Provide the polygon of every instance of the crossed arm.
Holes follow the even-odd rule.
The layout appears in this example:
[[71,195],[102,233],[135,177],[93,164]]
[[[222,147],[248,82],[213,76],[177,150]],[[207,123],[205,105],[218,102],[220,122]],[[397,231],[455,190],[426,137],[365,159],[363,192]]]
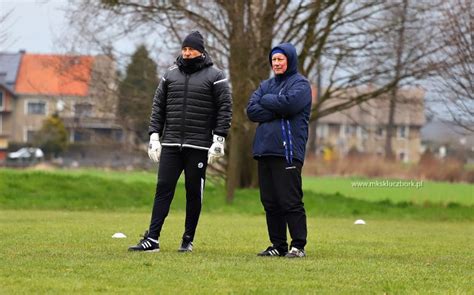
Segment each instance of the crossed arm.
[[263,93],[261,84],[256,91],[252,95],[248,104],[247,109],[247,116],[251,121],[261,123],[271,121],[275,119],[277,115],[273,112],[263,107],[260,103]]
[[259,123],[271,121],[279,117],[290,117],[302,111],[311,101],[311,88],[307,80],[302,80],[294,83],[288,91],[284,94],[264,94],[261,85],[259,87],[252,95],[247,108],[247,114],[250,120],[254,122],[259,122]]

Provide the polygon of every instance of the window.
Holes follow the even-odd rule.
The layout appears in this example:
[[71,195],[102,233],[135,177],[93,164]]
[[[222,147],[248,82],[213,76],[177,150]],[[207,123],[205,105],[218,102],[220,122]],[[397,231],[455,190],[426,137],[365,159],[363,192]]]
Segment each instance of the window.
[[366,139],[368,138],[368,134],[367,130],[365,126],[357,126],[356,129],[357,138]]
[[27,114],[33,114],[46,115],[46,103],[44,102],[28,102],[27,105]]
[[35,130],[27,130],[26,133],[26,142],[30,143],[34,142],[37,134],[37,131]]
[[348,125],[342,124],[344,125],[340,125],[339,136],[341,138],[349,137],[353,135],[355,131],[355,126],[349,125]]
[[397,132],[398,130],[398,137],[401,138],[408,138],[408,134],[409,130],[408,126],[399,126]]
[[385,131],[384,127],[378,126],[380,127],[377,127],[375,132],[376,136],[380,138],[384,137],[385,133]]
[[2,91],[0,91],[0,110],[3,110],[4,108],[4,92]]
[[121,130],[115,130],[117,131],[113,132],[113,136],[114,140],[118,142],[122,142],[123,138],[123,131]]
[[328,137],[329,130],[329,126],[326,124],[319,124],[318,126],[317,124],[317,129],[316,133],[318,138],[324,138]]
[[90,117],[92,114],[92,105],[90,104],[75,104],[74,107],[74,112],[76,117]]
[[78,130],[74,131],[74,135],[73,140],[75,142],[90,142],[91,140],[91,136],[90,132],[84,131],[76,131]]
[[345,133],[347,136],[351,136],[353,135],[356,128],[354,127],[356,126],[350,125],[345,125]]
[[344,125],[339,125],[339,138],[343,138],[345,137],[344,128],[345,130]]

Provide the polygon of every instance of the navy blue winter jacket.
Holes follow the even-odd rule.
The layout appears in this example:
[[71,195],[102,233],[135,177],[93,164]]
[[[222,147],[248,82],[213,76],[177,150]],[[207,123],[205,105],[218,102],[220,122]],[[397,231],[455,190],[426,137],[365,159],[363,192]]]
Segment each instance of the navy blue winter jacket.
[[[284,74],[278,75],[262,82],[257,89],[252,95],[247,107],[247,115],[251,121],[259,123],[256,132],[253,145],[253,155],[256,160],[262,156],[276,156],[287,157],[287,163],[295,159],[304,162],[311,106],[312,97],[310,84],[306,78],[297,72],[297,55],[295,47],[289,43],[283,43],[271,49],[273,50],[277,48],[282,50],[285,54],[288,60],[288,67]],[[271,65],[271,51],[269,57]],[[290,151],[293,153],[291,158]],[[289,124],[290,130],[287,129]]]

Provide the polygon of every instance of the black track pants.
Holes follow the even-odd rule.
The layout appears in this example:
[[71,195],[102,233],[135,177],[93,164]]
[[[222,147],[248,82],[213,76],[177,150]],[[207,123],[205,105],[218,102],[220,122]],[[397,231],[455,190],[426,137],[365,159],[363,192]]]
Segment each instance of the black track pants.
[[183,237],[188,236],[192,240],[194,237],[201,210],[205,181],[205,176],[207,165],[207,157],[208,151],[190,148],[168,147],[163,147],[158,170],[158,179],[155,196],[149,231],[149,238],[158,239],[165,219],[169,213],[170,205],[173,199],[177,182],[184,169],[185,175],[186,201],[186,208],[185,231]]
[[307,232],[306,215],[302,198],[303,198],[301,174],[302,163],[298,161],[293,161],[293,168],[288,169],[285,157],[263,157],[258,160],[258,170],[261,201],[264,207],[266,214],[266,218],[269,236],[271,242],[276,248],[284,249],[288,249],[287,238],[287,225],[292,239],[290,246],[302,249],[306,246]]

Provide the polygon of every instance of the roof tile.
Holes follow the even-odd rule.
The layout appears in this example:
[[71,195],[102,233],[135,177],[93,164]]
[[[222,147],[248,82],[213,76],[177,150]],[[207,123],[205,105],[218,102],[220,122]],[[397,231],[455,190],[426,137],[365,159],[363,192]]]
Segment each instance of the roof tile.
[[82,96],[88,96],[89,86],[94,58],[90,56],[54,55],[34,54],[24,54],[22,59],[15,89],[18,94],[36,94],[59,95]]

